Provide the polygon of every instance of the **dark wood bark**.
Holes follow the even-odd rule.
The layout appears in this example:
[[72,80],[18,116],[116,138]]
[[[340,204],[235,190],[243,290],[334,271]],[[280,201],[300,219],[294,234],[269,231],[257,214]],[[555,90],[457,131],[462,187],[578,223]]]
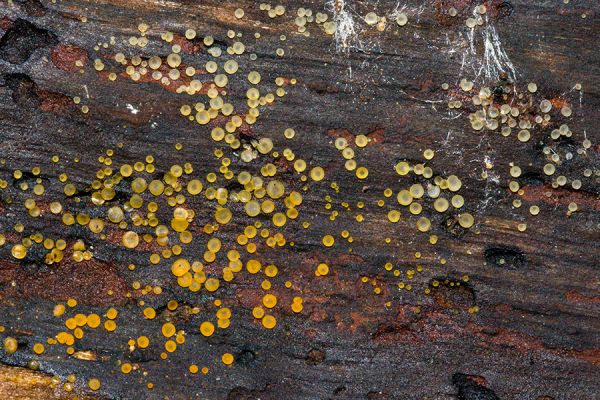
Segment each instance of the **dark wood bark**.
[[[88,393],[87,378],[102,377],[100,395],[107,399],[540,399],[594,399],[600,397],[600,212],[599,177],[581,178],[586,167],[598,171],[600,100],[599,4],[592,0],[487,1],[488,15],[515,70],[520,91],[530,82],[538,83],[537,99],[556,99],[573,105],[574,117],[553,119],[554,126],[567,122],[579,141],[563,144],[577,150],[584,132],[592,143],[585,156],[565,164],[560,173],[583,180],[582,190],[551,189],[552,178],[540,172],[544,164],[542,135],[524,144],[490,132],[474,132],[468,122],[469,105],[458,119],[448,112],[447,103],[461,78],[473,79],[483,53],[462,65],[467,49],[465,20],[477,2],[464,0],[408,1],[409,24],[400,28],[392,20],[384,33],[370,27],[360,34],[361,48],[338,52],[331,38],[314,25],[309,38],[296,34],[292,13],[301,6],[323,11],[322,1],[282,1],[288,11],[282,18],[270,20],[255,1],[69,1],[3,0],[0,4],[0,157],[0,177],[13,185],[12,170],[41,167],[49,198],[65,198],[55,176],[64,171],[82,187],[93,181],[99,157],[107,148],[115,149],[115,162],[134,162],[152,153],[161,171],[181,161],[193,162],[196,176],[215,170],[210,129],[184,119],[178,108],[190,99],[151,83],[135,83],[121,75],[114,83],[92,68],[95,57],[109,61],[121,49],[141,21],[149,25],[150,46],[137,52],[148,56],[161,51],[155,44],[166,29],[182,35],[188,26],[230,45],[226,30],[234,29],[252,44],[254,31],[264,37],[247,51],[258,53],[258,60],[243,66],[244,73],[256,68],[271,83],[278,76],[299,81],[286,87],[288,95],[263,111],[259,121],[245,132],[250,137],[271,136],[279,149],[289,145],[299,157],[326,168],[327,179],[305,191],[299,219],[281,230],[295,245],[259,255],[279,267],[279,300],[289,304],[293,295],[302,294],[306,308],[301,314],[277,310],[278,327],[266,331],[249,313],[263,294],[256,277],[245,277],[219,289],[216,296],[235,311],[232,326],[207,339],[198,333],[199,319],[184,312],[183,305],[204,305],[214,297],[179,289],[166,263],[146,267],[149,251],[130,251],[100,240],[83,229],[73,233],[94,246],[93,261],[46,266],[34,254],[21,261],[11,258],[9,244],[17,240],[13,225],[23,221],[27,232],[60,236],[67,230],[56,218],[29,219],[21,203],[27,197],[16,186],[0,191],[0,233],[6,233],[8,244],[0,248],[0,324],[21,343],[15,355],[0,354],[2,365],[22,367],[37,358],[43,373],[62,377],[77,374],[77,391]],[[431,164],[437,174],[461,176],[466,205],[476,218],[476,226],[467,230],[449,225],[445,215],[432,213],[433,231],[441,238],[436,246],[426,244],[428,236],[417,232],[407,210],[399,224],[387,223],[387,209],[374,205],[388,186],[396,192],[405,186],[393,168],[402,159],[418,162],[427,147],[437,152]],[[50,345],[42,356],[35,356],[30,347],[65,329],[63,319],[52,317],[52,305],[75,296],[84,312],[104,313],[111,305],[119,308],[118,329],[113,333],[89,331],[76,350],[94,352],[96,361],[77,359]],[[159,360],[160,347],[129,353],[126,340],[145,334],[159,344],[160,322],[171,317],[187,334],[187,341],[166,361]],[[370,171],[368,180],[360,181],[343,168],[343,160],[331,142],[337,136],[361,133],[376,139],[356,156]],[[164,294],[146,301],[161,310],[156,321],[144,321],[135,300],[124,297],[135,280],[164,287]],[[427,270],[414,279],[414,292],[397,290],[397,279],[382,268],[387,261],[407,267],[423,263]],[[508,171],[511,161],[525,169],[523,207],[513,208]],[[395,1],[363,2],[349,1],[357,14],[389,14],[397,5]],[[330,222],[323,203],[329,193],[338,205],[347,200],[354,212]],[[320,245],[321,236],[348,229],[355,240],[352,245],[340,239],[330,251]],[[468,274],[468,284],[437,289],[429,297],[422,293],[433,279],[459,279]],[[242,226],[253,221],[238,218],[219,232],[223,243],[233,243]],[[191,199],[200,226],[212,219],[215,205]],[[148,375],[119,373],[117,360],[136,362]],[[235,80],[228,90],[240,105],[247,87]],[[327,260],[332,274],[321,279],[314,276],[315,264]],[[192,363],[211,368],[209,375],[190,375],[186,368]],[[207,55],[193,48],[184,56],[200,65]],[[376,296],[371,285],[360,283],[363,276],[377,280],[384,293]],[[353,219],[358,201],[366,202],[364,223]],[[237,362],[227,368],[218,361],[224,352],[234,353]],[[163,309],[171,298],[183,306],[173,314]],[[0,372],[0,389],[10,392],[8,373]],[[113,35],[118,45],[94,51],[97,42],[108,42]],[[286,141],[281,134],[289,126],[298,132],[293,141]],[[91,109],[86,115],[71,100],[76,95]],[[567,204],[576,201],[580,210],[567,218]],[[531,216],[527,210],[532,203],[541,206],[541,215]],[[480,77],[476,85],[495,86],[498,82]],[[238,6],[247,12],[242,20],[232,17]],[[460,11],[456,18],[444,14],[451,5]],[[290,172],[282,180],[301,188]],[[499,176],[498,181],[480,176],[484,170]],[[283,290],[282,281],[294,281],[294,290]],[[84,72],[73,66],[75,59],[85,62]],[[279,46],[287,51],[282,59],[273,54]],[[311,229],[303,230],[298,221],[312,221]],[[329,186],[334,180],[341,188],[337,195]],[[520,222],[528,223],[525,233],[515,229]],[[127,269],[130,262],[140,265],[134,273]],[[61,164],[50,161],[53,154],[61,155]],[[80,210],[94,211],[85,200]],[[571,89],[580,82],[582,92]],[[440,89],[446,81],[452,90]],[[466,312],[477,305],[479,313]]]

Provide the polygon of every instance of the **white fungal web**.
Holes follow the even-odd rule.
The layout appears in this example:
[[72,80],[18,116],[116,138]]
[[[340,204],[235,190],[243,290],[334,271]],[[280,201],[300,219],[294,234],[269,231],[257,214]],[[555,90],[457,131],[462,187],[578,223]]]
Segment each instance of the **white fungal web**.
[[420,23],[421,15],[426,11],[427,7],[427,2],[424,2],[418,6],[411,6],[405,1],[398,1],[393,9],[387,16],[388,22],[395,24],[398,17],[403,14],[408,18],[407,24],[416,23]]
[[394,10],[392,10],[390,14],[389,12],[388,19],[391,21],[395,21],[397,17],[401,14],[405,13],[407,9],[407,5],[401,5],[399,1],[395,6]]
[[[487,15],[479,16],[475,11],[473,14],[482,19],[482,25],[469,28],[466,35],[467,37],[468,46],[466,50],[463,54],[461,73],[465,66],[470,66],[473,70],[475,74],[474,82],[480,78],[487,81],[495,81],[503,73],[508,75],[511,80],[516,81],[517,73],[514,66],[503,47],[497,31],[495,27],[489,20]],[[482,46],[483,50],[479,50]]]
[[362,48],[362,45],[360,41],[355,20],[353,16],[354,12],[347,5],[345,0],[326,0],[326,8],[332,13],[336,28],[334,35],[334,40],[337,52],[343,51],[346,52],[351,50],[353,48]]
[[[378,43],[369,41],[365,42],[360,38],[365,29],[365,24],[368,24],[364,17],[351,7],[350,0],[325,0],[325,8],[332,14],[332,21],[337,25],[334,34],[334,41],[337,52],[348,52],[352,50],[366,50],[378,47]],[[402,14],[417,18],[417,23],[426,6],[424,4],[419,7],[410,7],[403,1],[398,1],[392,11],[380,18],[377,24],[378,29],[382,31],[391,23],[395,24],[397,17]],[[378,5],[379,1],[369,4],[374,6]]]

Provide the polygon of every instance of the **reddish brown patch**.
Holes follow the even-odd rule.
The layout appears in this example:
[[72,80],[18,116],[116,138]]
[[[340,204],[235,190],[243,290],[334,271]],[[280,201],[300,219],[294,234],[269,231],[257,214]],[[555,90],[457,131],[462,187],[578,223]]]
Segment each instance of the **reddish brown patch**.
[[342,266],[352,264],[359,264],[364,262],[364,258],[358,255],[354,254],[341,254],[338,256],[333,260],[333,264]]
[[0,20],[0,29],[6,31],[11,28],[12,24],[13,26],[13,21],[7,17],[6,16],[1,19]]
[[459,100],[463,103],[465,107],[468,107],[471,102],[471,95],[477,91],[477,90],[474,85],[472,90],[471,88],[471,91],[463,91],[462,89],[458,88],[453,88],[451,87],[447,92],[448,97],[454,100]]
[[256,138],[257,136],[254,131],[253,127],[245,121],[245,117],[244,115],[240,115],[244,122],[242,124],[237,130],[241,137],[243,135],[253,138]]
[[495,307],[496,312],[505,315],[509,314],[512,310],[512,306],[511,306],[508,304],[497,304]]
[[[65,258],[61,263],[50,266],[44,271],[29,273],[23,266],[8,262],[0,263],[0,282],[15,282],[14,286],[9,287],[0,293],[0,297],[39,298],[55,301],[65,301],[69,298],[74,298],[83,304],[96,306],[122,304],[126,303],[127,283],[119,274],[117,267],[113,264],[94,259],[77,263],[73,261],[70,254],[65,254]],[[108,294],[109,289],[113,291],[113,296]]]
[[38,90],[37,94],[40,101],[40,105],[39,107],[41,111],[46,112],[60,113],[64,112],[67,107],[72,104],[72,100],[67,96],[61,93],[54,92],[43,90]]
[[480,325],[469,323],[467,327],[469,332],[482,339],[481,346],[486,347],[490,344],[496,346],[512,348],[523,354],[533,351],[543,351],[554,354],[561,357],[569,357],[577,359],[597,365],[600,365],[600,349],[571,350],[547,348],[542,340],[531,336],[521,332],[505,329],[496,330]]
[[76,61],[81,61],[85,65],[88,60],[88,55],[86,49],[71,45],[59,44],[51,50],[51,57],[52,63],[58,68],[64,71],[70,72],[74,72],[82,68],[75,65]]
[[181,51],[186,54],[192,54],[200,52],[204,47],[202,43],[197,40],[192,41],[188,40],[185,36],[174,34],[173,39],[171,45],[177,44],[181,47]]
[[275,159],[274,165],[276,165],[277,169],[285,173],[286,172],[293,172],[294,170],[293,164],[290,160],[289,162],[285,157],[279,157],[276,161]]
[[522,196],[523,200],[531,202],[540,201],[553,206],[568,206],[569,203],[573,202],[581,206],[587,206],[592,208],[595,210],[600,210],[600,198],[598,198],[594,195],[583,191],[573,191],[562,188],[555,189],[550,186],[544,185],[540,185],[536,186],[525,186],[522,188],[524,192]]
[[0,261],[0,287],[2,287],[2,290],[0,290],[0,299],[8,298],[17,297],[16,286],[12,285],[16,278],[16,273],[20,266],[19,265],[9,261]]
[[377,322],[380,318],[374,314],[370,317],[368,312],[358,312],[350,311],[351,324],[343,323],[338,324],[338,328],[342,330],[348,330],[354,334],[360,328],[364,326],[372,324],[373,322]]
[[466,378],[472,381],[481,386],[488,387],[489,385],[487,380],[485,377],[477,375],[468,375]]
[[352,143],[354,140],[354,134],[347,129],[343,128],[335,128],[333,129],[328,129],[326,132],[327,135],[334,138],[342,137],[346,139],[348,142]]
[[492,344],[498,346],[508,347],[513,348],[522,353],[526,353],[532,350],[547,350],[544,344],[541,340],[520,332],[506,329],[500,329],[491,334],[483,327],[478,325],[470,324],[469,325],[470,330],[477,336],[484,341],[483,345]]
[[262,298],[264,293],[257,289],[244,288],[236,290],[236,296],[238,301],[241,306],[245,308],[250,310],[256,306],[261,304]]
[[398,124],[397,127],[401,129],[407,126],[408,119],[405,115],[401,115],[398,120]]
[[600,365],[600,349],[587,349],[585,350],[581,350],[577,351],[577,350],[571,352],[571,355],[578,359],[591,363],[595,365]]
[[565,296],[569,302],[587,304],[599,304],[600,302],[600,297],[598,296],[587,296],[580,293],[576,291],[569,291],[565,293]]
[[429,91],[433,85],[433,80],[429,79],[427,79],[425,80],[420,82],[419,87],[420,85],[420,91]]
[[563,108],[563,107],[568,105],[567,101],[565,99],[559,98],[552,98],[550,101],[553,107],[559,109]]
[[384,141],[384,129],[382,128],[377,128],[367,134],[367,136],[370,140],[369,145],[373,145],[383,143]]
[[61,93],[40,89],[38,85],[30,78],[26,76],[21,76],[13,81],[13,98],[16,102],[30,104],[34,105],[44,112],[63,113],[68,105],[72,104],[71,98]]
[[317,93],[318,94],[334,94],[339,92],[339,90],[337,86],[330,84],[325,83],[327,82],[309,82],[304,85],[309,89]]
[[312,321],[316,322],[320,322],[324,321],[328,318],[328,314],[324,308],[317,308],[310,314],[309,319]]
[[372,334],[373,340],[377,342],[390,343],[415,343],[420,341],[419,337],[412,330],[409,326],[395,323],[382,323],[377,326],[377,328]]
[[310,328],[312,329],[307,329],[304,331],[304,335],[309,338],[314,339],[317,337],[318,333],[318,331],[314,329]]
[[284,84],[288,85],[291,84],[291,78],[287,77],[281,77],[282,80]]
[[312,252],[314,253],[306,254],[302,259],[300,263],[299,270],[300,271],[306,273],[313,274],[314,270],[314,269],[318,264],[319,263],[321,258],[319,254]]

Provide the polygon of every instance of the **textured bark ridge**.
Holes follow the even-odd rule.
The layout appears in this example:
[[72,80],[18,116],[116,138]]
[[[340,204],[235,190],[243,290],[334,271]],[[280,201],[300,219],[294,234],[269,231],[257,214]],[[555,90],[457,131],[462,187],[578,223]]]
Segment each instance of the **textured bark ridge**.
[[[596,0],[514,0],[286,1],[265,5],[255,1],[0,0],[0,340],[0,399],[373,399],[488,400],[597,399],[600,392],[600,122],[600,6]],[[227,189],[230,198],[246,187],[236,176],[246,169],[266,182],[276,178],[285,188],[285,196],[273,201],[287,219],[282,225],[267,211],[252,219],[243,202],[230,200],[231,223],[216,200],[207,201],[207,187]],[[142,193],[141,225],[134,223],[136,174],[145,174],[148,184],[189,161],[194,172],[182,174],[180,192],[158,196]],[[193,241],[165,255],[149,219],[148,203],[157,199],[156,219],[176,233],[168,246],[185,242],[180,230],[192,234]],[[184,193],[189,227],[165,201]],[[235,264],[234,248],[240,251],[243,270],[229,281],[223,267]],[[105,218],[113,205],[125,210],[126,228]],[[234,114],[240,118],[230,138],[213,140]],[[98,201],[96,184],[118,176],[118,182]],[[192,291],[185,275],[203,275],[201,290]],[[208,98],[222,97],[235,108],[230,117],[222,107]],[[219,238],[217,262],[206,261],[207,249],[218,245],[211,238]],[[142,162],[142,172],[126,173],[118,167]],[[261,261],[260,274],[248,273],[250,257]],[[192,197],[192,177],[203,181],[202,193]],[[65,224],[66,212],[90,218]],[[263,223],[254,236],[243,230],[257,221]],[[221,280],[217,290],[212,290],[206,276]],[[60,237],[67,247],[50,256]],[[202,321],[225,324],[213,332]],[[260,72],[260,84],[252,84],[251,71]],[[220,73],[229,80],[215,92]],[[289,198],[291,192],[301,193],[301,204]],[[34,235],[54,240],[49,248]],[[184,256],[193,266],[172,262]],[[257,319],[257,306],[270,315]],[[261,88],[251,108],[254,86]],[[243,241],[257,243],[255,254]],[[194,259],[205,263],[200,274]],[[305,160],[305,172],[295,162]],[[231,169],[234,179],[222,178]],[[215,184],[206,175],[216,173]]]

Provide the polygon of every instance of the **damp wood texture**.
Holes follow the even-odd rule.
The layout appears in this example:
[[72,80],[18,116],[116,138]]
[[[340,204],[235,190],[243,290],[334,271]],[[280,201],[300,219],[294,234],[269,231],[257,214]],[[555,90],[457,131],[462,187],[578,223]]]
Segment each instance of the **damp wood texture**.
[[279,1],[160,1],[0,0],[0,399],[339,399],[522,400],[597,399],[600,392],[600,83],[600,5],[593,0],[521,0]]

